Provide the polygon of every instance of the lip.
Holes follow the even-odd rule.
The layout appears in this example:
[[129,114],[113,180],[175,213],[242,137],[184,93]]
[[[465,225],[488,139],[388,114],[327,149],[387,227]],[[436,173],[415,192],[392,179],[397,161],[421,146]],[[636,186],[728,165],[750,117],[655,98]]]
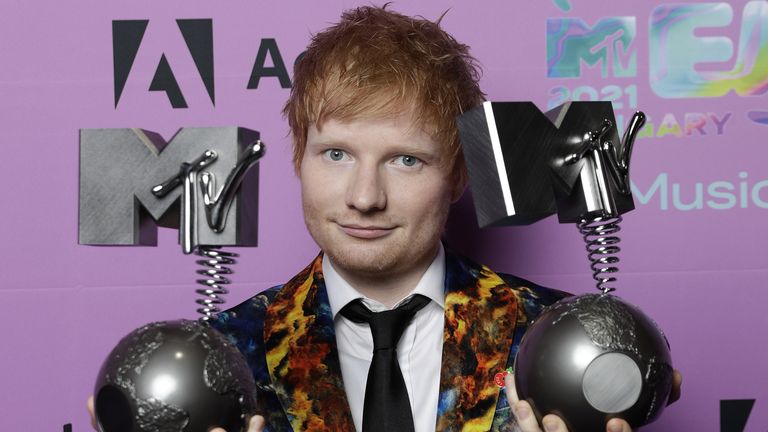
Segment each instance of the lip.
[[384,237],[390,234],[394,229],[394,227],[371,226],[367,226],[352,224],[338,224],[341,230],[348,235],[352,237],[364,239],[374,239]]

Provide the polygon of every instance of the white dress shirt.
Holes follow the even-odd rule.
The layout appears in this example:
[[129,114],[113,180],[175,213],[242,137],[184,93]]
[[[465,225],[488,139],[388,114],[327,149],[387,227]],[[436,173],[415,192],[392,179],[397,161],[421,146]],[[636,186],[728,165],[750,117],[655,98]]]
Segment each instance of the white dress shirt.
[[[435,431],[439,390],[443,339],[445,259],[443,248],[441,244],[437,255],[412,292],[396,303],[395,308],[415,294],[421,294],[433,300],[417,313],[402,335],[397,346],[397,356],[409,396],[414,420],[415,432],[430,432]],[[372,360],[373,340],[369,325],[365,323],[355,323],[338,314],[344,306],[355,299],[362,298],[365,305],[372,311],[387,310],[386,306],[361,294],[342,278],[334,268],[329,258],[324,254],[322,267],[330,305],[334,320],[334,325],[344,386],[356,430],[361,432],[365,390],[368,372]]]

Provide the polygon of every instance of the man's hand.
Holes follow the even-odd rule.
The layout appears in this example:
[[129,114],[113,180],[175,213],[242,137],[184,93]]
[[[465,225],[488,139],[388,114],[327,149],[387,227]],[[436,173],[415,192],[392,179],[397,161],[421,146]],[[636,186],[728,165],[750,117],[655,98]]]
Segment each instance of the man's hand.
[[[256,415],[256,416],[251,417],[248,428],[247,432],[262,432],[264,428],[265,422],[264,417]],[[221,428],[215,428],[209,432],[228,432]]]
[[[511,373],[505,376],[505,387],[507,398],[520,428],[520,432],[541,432],[542,430],[539,425],[531,407],[527,401],[519,401],[514,382],[514,377]],[[551,414],[543,417],[542,422],[543,427],[546,432],[565,432],[568,430],[562,419],[555,415]],[[668,403],[671,404],[680,398],[681,391],[682,375],[675,369],[673,377],[673,384]],[[626,421],[616,418],[609,421],[606,425],[606,432],[631,432],[632,430]]]
[[[262,432],[264,428],[265,422],[264,417],[256,415],[252,417],[249,422],[249,426],[247,432]],[[98,430],[96,423],[94,407],[94,399],[92,395],[87,399],[87,408],[90,416],[91,424],[94,430]],[[210,432],[228,432],[223,429],[219,428],[215,428]]]
[[94,404],[94,399],[93,395],[90,395],[87,400],[87,409],[90,417],[90,421],[92,426],[94,430],[98,430],[98,428],[96,422]]

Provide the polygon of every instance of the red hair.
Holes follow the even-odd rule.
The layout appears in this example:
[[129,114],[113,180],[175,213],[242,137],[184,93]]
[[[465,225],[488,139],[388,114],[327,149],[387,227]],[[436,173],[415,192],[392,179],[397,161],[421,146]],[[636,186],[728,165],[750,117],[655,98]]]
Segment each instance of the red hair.
[[421,17],[408,17],[386,9],[386,5],[382,7],[365,6],[343,12],[340,22],[313,36],[309,47],[294,69],[294,80],[290,96],[283,110],[292,133],[294,148],[293,161],[297,171],[304,153],[308,128],[312,123],[320,127],[327,119],[348,120],[369,116],[397,115],[407,111],[415,113],[417,123],[438,141],[445,144],[453,180],[462,183],[466,180],[466,170],[459,145],[456,116],[481,103],[485,97],[477,85],[481,74],[475,60],[469,53],[467,46],[458,42],[441,28],[438,21],[432,22]]

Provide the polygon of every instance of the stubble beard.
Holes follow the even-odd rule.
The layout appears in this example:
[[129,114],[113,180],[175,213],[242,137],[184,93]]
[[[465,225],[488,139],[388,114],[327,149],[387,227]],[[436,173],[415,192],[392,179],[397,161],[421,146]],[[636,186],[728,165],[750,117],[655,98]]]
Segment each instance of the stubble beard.
[[382,278],[390,276],[400,276],[415,266],[426,268],[434,257],[447,220],[447,211],[441,212],[445,215],[435,226],[414,230],[414,238],[409,238],[401,232],[395,232],[403,228],[396,228],[394,232],[384,238],[374,239],[358,239],[348,236],[340,230],[332,221],[337,219],[317,214],[309,204],[304,206],[305,223],[310,234],[320,248],[331,260],[336,268],[345,273],[363,278]]

